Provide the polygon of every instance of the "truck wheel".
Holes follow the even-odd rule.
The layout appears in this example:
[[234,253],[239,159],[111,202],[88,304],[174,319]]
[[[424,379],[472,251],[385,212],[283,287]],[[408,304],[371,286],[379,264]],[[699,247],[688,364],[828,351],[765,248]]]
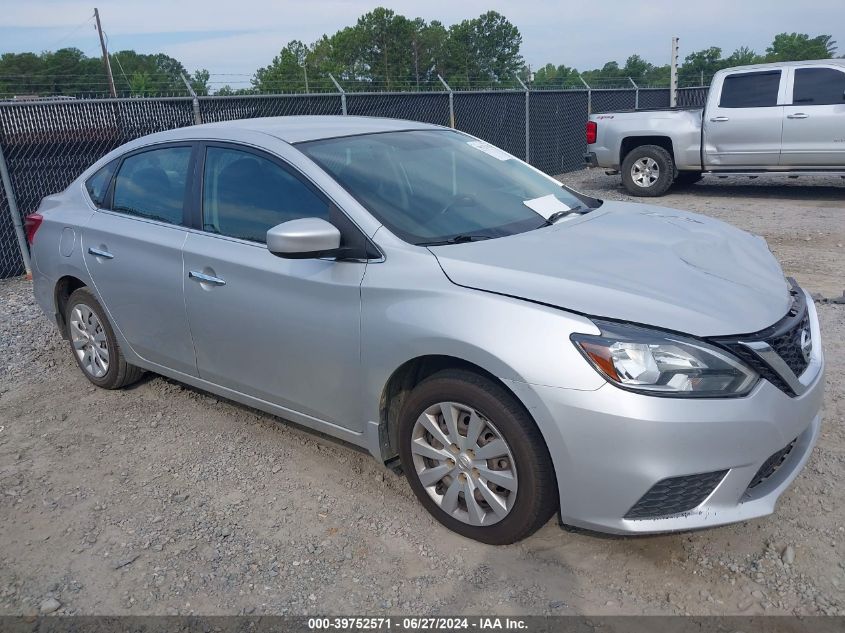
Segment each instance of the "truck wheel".
[[669,152],[660,146],[652,145],[644,145],[635,148],[625,156],[622,165],[622,181],[628,192],[635,196],[654,197],[663,195],[670,187],[674,179],[674,161]]
[[688,186],[699,182],[703,177],[703,173],[696,171],[680,171],[675,179],[675,184],[681,186]]

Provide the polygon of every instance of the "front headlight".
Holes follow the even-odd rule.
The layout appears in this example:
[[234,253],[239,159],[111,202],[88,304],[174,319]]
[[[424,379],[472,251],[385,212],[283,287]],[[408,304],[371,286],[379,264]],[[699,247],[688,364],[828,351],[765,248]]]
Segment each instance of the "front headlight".
[[601,331],[601,335],[572,334],[572,341],[594,368],[612,383],[625,389],[656,395],[679,397],[729,397],[746,395],[760,378],[757,373],[728,352],[697,340],[636,326],[593,320]]

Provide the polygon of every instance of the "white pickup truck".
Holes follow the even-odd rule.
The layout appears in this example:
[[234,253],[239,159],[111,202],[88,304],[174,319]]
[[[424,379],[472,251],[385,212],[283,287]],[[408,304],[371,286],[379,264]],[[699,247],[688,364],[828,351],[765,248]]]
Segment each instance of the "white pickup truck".
[[686,184],[698,181],[704,174],[756,176],[767,171],[795,177],[804,174],[841,174],[845,179],[845,59],[824,60],[755,65],[725,69],[714,74],[704,109],[673,109],[603,113],[591,115],[587,124],[587,165],[609,169],[609,173],[621,173],[623,184],[631,194],[639,196],[661,196],[676,181]]

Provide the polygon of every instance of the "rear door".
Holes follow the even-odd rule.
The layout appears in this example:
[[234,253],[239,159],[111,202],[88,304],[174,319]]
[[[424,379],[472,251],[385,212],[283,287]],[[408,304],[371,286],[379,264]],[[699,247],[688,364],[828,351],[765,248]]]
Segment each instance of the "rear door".
[[196,362],[185,310],[183,291],[182,247],[187,234],[186,227],[189,212],[194,146],[189,143],[160,145],[132,152],[123,157],[105,199],[83,231],[82,242],[84,259],[96,290],[113,324],[122,334],[134,352],[149,362],[196,376]]
[[707,169],[761,169],[778,165],[782,138],[785,88],[786,84],[782,69],[745,71],[726,74],[721,80],[721,86],[713,86],[704,115],[704,162]]
[[845,168],[845,68],[832,65],[820,67],[799,67],[792,70],[789,89],[790,103],[785,108],[781,165],[794,168],[833,167]]

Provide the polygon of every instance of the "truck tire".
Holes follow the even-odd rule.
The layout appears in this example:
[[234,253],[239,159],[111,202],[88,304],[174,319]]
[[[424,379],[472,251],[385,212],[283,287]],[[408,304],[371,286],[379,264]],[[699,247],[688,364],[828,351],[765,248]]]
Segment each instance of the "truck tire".
[[626,155],[622,163],[622,182],[629,193],[635,196],[650,197],[662,196],[667,191],[674,181],[675,168],[673,159],[670,153],[662,147],[654,145],[645,145],[634,148]]

